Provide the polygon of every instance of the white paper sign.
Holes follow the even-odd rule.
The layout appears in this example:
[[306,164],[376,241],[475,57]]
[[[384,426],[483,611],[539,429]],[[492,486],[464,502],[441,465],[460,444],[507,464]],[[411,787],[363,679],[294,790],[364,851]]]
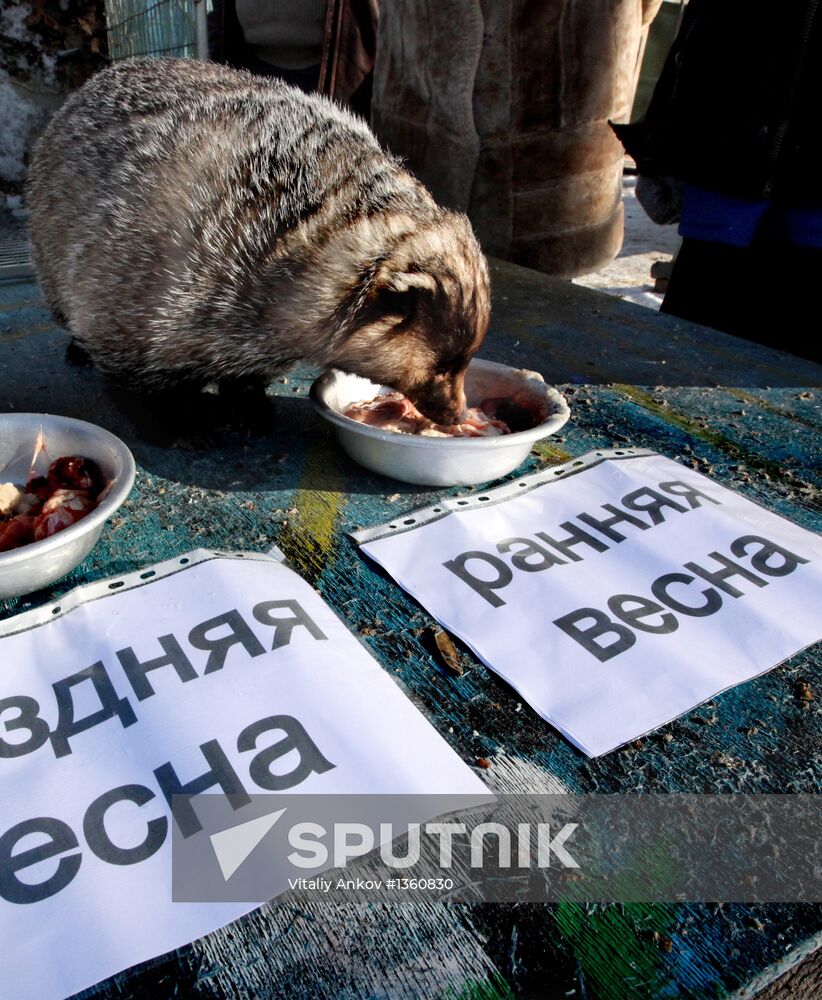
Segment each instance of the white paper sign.
[[[271,716],[291,717],[327,763],[305,773],[303,749],[293,750],[270,765],[277,774],[295,775],[289,793],[465,793],[487,799],[486,789],[312,589],[288,568],[265,556],[230,557],[200,550],[119,582],[93,584],[64,597],[59,604],[15,617],[0,625],[0,996],[17,1000],[62,998],[131,966],[185,944],[233,920],[254,907],[248,903],[184,904],[171,902],[170,810],[162,789],[172,772],[183,785],[215,768],[235,775],[247,792],[257,792],[250,766],[257,750],[238,751],[238,734]],[[104,862],[94,848],[105,837],[125,853],[119,863]],[[260,738],[262,748],[284,739],[279,729]],[[106,799],[106,793],[131,785],[130,798]],[[24,853],[42,846],[43,858]]]
[[507,680],[539,713],[589,756],[602,754],[665,723],[721,691],[764,672],[822,636],[822,539],[673,461],[648,452],[597,453],[467,500],[448,500],[384,526],[357,532],[363,551],[379,563],[445,627],[465,641],[485,663]]

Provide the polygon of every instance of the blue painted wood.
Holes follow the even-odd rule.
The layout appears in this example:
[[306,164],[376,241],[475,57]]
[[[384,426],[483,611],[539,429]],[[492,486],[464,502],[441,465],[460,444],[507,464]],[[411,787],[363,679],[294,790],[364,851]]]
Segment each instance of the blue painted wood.
[[[385,573],[361,557],[347,532],[358,526],[379,523],[440,496],[363,471],[341,454],[305,398],[314,373],[300,371],[277,385],[277,418],[269,436],[257,439],[235,432],[213,450],[162,450],[143,441],[109,397],[93,369],[68,368],[62,359],[67,337],[52,324],[33,283],[0,284],[0,410],[53,411],[93,420],[125,438],[140,466],[134,492],[87,559],[68,577],[46,590],[0,605],[0,617],[49,601],[84,582],[129,571],[199,545],[263,551],[275,542],[367,645],[388,672],[469,765],[484,757],[492,766],[482,776],[501,791],[535,788],[581,792],[819,792],[822,658],[818,648],[805,651],[770,673],[730,691],[626,748],[590,762],[530,710],[511,689],[460,646],[461,676],[444,670],[433,643],[434,622]],[[770,977],[822,941],[820,907],[679,905],[587,907],[561,906],[479,906],[265,907],[232,927],[90,991],[88,996],[309,997],[411,996],[486,997],[571,995],[594,998],[720,997]],[[573,417],[560,435],[538,446],[517,474],[600,447],[652,447],[813,530],[820,528],[820,447],[822,369],[808,362],[672,319],[512,265],[496,263],[494,321],[482,355],[539,371],[565,389]],[[808,702],[801,681],[816,693]]]

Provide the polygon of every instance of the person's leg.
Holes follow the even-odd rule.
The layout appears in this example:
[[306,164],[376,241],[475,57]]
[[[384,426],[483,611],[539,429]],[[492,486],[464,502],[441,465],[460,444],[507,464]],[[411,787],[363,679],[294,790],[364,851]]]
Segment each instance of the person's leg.
[[660,311],[819,362],[822,358],[818,297],[818,289],[822,275],[822,249],[794,246],[775,234],[774,230],[764,227],[751,246],[743,248],[685,238],[675,262]]
[[816,361],[821,361],[818,311],[818,286],[822,272],[822,249],[796,246],[787,240],[778,218],[774,220],[764,220],[751,246],[746,252],[745,267],[739,278],[739,284],[728,291],[732,294],[731,304],[735,311],[735,318],[723,329],[752,341]]
[[774,253],[774,265],[771,275],[772,284],[770,326],[768,338],[761,341],[799,356],[822,364],[822,328],[819,299],[822,282],[822,248],[803,247],[784,242],[776,247]]
[[287,69],[267,62],[250,53],[246,61],[246,68],[256,75],[266,76],[279,79],[306,92],[316,91],[319,80],[320,63],[301,69]]
[[744,336],[749,307],[747,301],[750,291],[751,249],[685,238],[675,260],[661,309],[665,313],[720,330]]

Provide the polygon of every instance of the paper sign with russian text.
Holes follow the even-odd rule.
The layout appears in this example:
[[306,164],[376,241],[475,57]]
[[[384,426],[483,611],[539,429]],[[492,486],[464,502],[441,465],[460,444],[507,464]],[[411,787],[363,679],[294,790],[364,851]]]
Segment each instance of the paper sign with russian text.
[[[225,879],[241,876],[245,836],[252,793],[466,794],[487,800],[485,788],[309,585],[275,559],[245,554],[245,558],[201,550],[122,579],[92,584],[64,596],[59,603],[0,623],[0,936],[3,943],[0,997],[56,1000],[219,928],[254,907],[246,903],[172,903],[171,848],[172,796],[229,792],[237,826]],[[185,811],[188,825],[197,826],[197,798]]]
[[447,500],[384,525],[355,533],[363,551],[387,570],[422,605],[520,693],[547,720],[590,757],[603,754],[662,725],[718,693],[762,673],[822,637],[822,538],[659,454],[626,451],[594,454],[474,497]]

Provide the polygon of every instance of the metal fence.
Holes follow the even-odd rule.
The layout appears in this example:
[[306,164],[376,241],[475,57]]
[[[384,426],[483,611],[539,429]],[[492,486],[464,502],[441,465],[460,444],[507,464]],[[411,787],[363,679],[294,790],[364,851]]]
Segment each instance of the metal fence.
[[174,56],[208,58],[205,0],[110,0],[105,0],[108,40],[110,58],[114,61],[136,56]]

